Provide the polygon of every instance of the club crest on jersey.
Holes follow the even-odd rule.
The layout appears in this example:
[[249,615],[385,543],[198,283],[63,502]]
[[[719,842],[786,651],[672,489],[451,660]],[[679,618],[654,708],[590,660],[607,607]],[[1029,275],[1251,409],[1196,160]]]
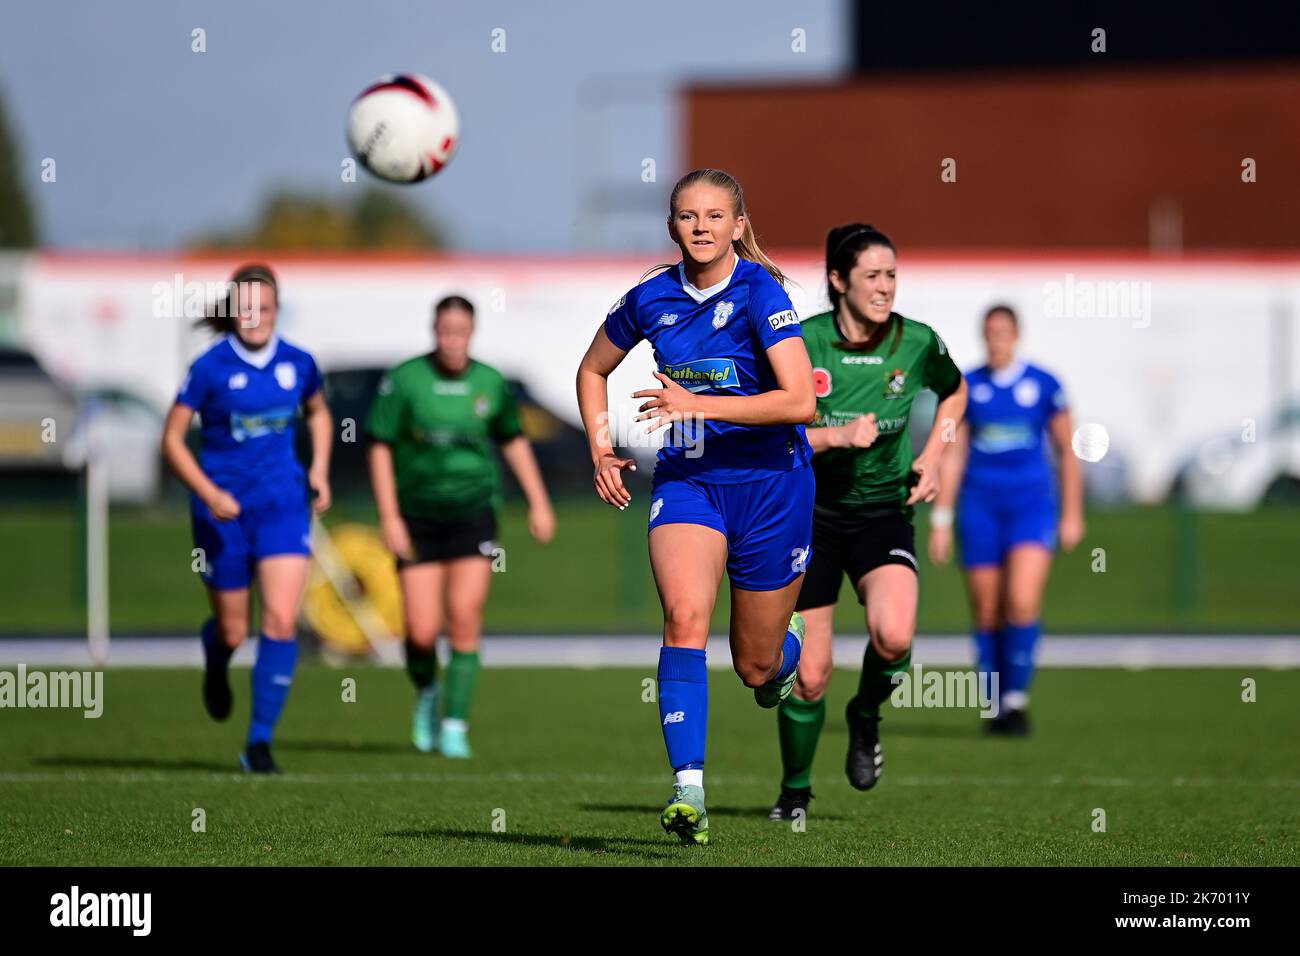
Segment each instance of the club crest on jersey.
[[1023,378],[1013,387],[1013,395],[1016,402],[1022,407],[1030,408],[1038,403],[1041,393],[1038,382],[1032,378]]
[[714,329],[720,329],[724,327],[728,319],[734,311],[734,305],[731,301],[719,302],[715,307],[712,325]]
[[895,368],[892,372],[886,374],[883,396],[887,399],[897,399],[903,397],[905,393],[908,371]]
[[246,388],[248,380],[247,374],[241,371],[233,373],[228,380],[228,388],[231,390],[240,390]]
[[489,411],[490,405],[488,398],[484,395],[480,395],[475,398],[474,407],[475,413],[481,418],[486,417]]
[[281,362],[276,365],[274,371],[275,377],[280,386],[286,390],[292,390],[295,386],[297,382],[296,368],[292,363],[286,362]]
[[670,326],[674,325],[678,318],[677,314],[664,313],[658,320],[657,324],[661,326]]
[[832,377],[829,370],[821,367],[815,367],[813,370],[813,378],[815,390],[815,396],[818,398],[823,398],[830,395],[832,390]]

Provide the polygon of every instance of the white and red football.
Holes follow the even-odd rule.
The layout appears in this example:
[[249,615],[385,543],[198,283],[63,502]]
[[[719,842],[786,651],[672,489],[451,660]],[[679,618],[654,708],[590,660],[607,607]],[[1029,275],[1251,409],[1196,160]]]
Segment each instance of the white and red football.
[[460,128],[458,113],[450,95],[438,84],[421,74],[385,74],[358,95],[350,108],[347,130],[348,143],[354,155],[370,172],[385,180],[398,183],[414,183],[435,175],[447,164],[458,143]]

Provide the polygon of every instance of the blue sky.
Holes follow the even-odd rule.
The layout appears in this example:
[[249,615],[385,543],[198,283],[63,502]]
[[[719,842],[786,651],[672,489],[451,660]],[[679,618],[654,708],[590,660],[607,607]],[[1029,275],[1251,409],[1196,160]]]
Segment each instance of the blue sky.
[[[677,92],[691,81],[817,80],[837,77],[849,68],[848,5],[842,0],[682,0],[646,5],[623,2],[310,2],[302,0],[203,2],[46,0],[7,8],[0,37],[0,88],[21,145],[20,157],[46,245],[96,249],[168,248],[203,230],[244,224],[273,186],[343,193],[339,175],[346,108],[354,95],[382,72],[413,71],[433,76],[452,93],[462,116],[463,138],[455,159],[436,180],[402,190],[450,233],[454,248],[482,252],[560,252],[642,250],[663,246],[663,197],[680,169]],[[40,182],[41,161],[49,156],[57,162],[57,183]],[[640,181],[643,159],[656,159],[658,182]],[[207,53],[191,52],[191,30],[205,29]],[[791,30],[805,30],[807,52],[791,52]],[[505,29],[506,53],[491,51],[493,29]],[[773,139],[788,143],[795,131],[777,128]]]

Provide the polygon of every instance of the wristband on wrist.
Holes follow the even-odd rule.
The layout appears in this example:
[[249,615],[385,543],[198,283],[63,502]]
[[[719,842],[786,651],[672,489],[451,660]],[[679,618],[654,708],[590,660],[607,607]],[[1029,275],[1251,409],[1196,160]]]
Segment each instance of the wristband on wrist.
[[950,506],[940,506],[936,505],[931,509],[930,518],[930,527],[935,528],[944,529],[951,528],[954,522],[954,509]]

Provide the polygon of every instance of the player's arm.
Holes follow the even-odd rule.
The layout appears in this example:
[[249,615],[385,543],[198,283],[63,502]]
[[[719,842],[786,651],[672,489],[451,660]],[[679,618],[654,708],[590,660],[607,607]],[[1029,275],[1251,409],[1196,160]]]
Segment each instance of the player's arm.
[[922,450],[913,463],[913,470],[920,476],[906,503],[910,505],[922,500],[929,502],[934,501],[940,490],[940,474],[939,463],[945,444],[944,436],[951,433],[963,419],[967,405],[968,387],[964,376],[959,376],[956,389],[939,402],[931,431]]
[[180,480],[204,502],[217,520],[230,520],[240,515],[240,505],[234,497],[214,483],[206,474],[186,444],[185,437],[193,419],[194,409],[178,400],[172,407],[164,424],[161,449],[164,460]]
[[529,520],[530,532],[539,543],[546,544],[553,538],[555,527],[555,517],[542,475],[530,442],[522,433],[501,444],[502,455],[518,481],[529,505]]
[[931,560],[937,565],[947,564],[951,557],[955,511],[955,505],[963,478],[969,450],[969,423],[964,420],[957,424],[952,442],[946,443],[940,454],[939,465],[939,491],[930,515],[930,524],[928,548]]
[[332,500],[329,475],[333,436],[333,419],[322,389],[315,392],[304,401],[304,415],[312,447],[312,457],[308,477],[309,486],[316,493],[311,505],[315,514],[322,514],[330,507]]
[[1061,547],[1066,551],[1072,551],[1083,538],[1085,530],[1082,473],[1077,456],[1073,452],[1072,441],[1073,429],[1071,417],[1067,409],[1062,409],[1055,412],[1049,420],[1049,433],[1057,452],[1059,467],[1060,496],[1062,505],[1059,533]]
[[837,426],[808,427],[806,435],[814,454],[837,448],[866,448],[871,446],[878,437],[877,419],[874,412],[870,412],[843,425]]
[[394,554],[408,559],[413,557],[408,529],[400,511],[391,444],[372,438],[367,453],[367,459],[372,489],[379,518],[381,531],[385,544]]
[[612,343],[603,326],[597,331],[578,368],[576,385],[580,413],[586,433],[594,469],[594,483],[598,496],[604,501],[623,510],[632,498],[623,483],[621,473],[624,468],[635,471],[636,467],[634,459],[615,456],[609,430],[608,395],[608,377],[620,364],[628,352]]
[[765,350],[777,381],[776,389],[749,396],[714,396],[694,394],[660,371],[653,373],[663,387],[636,391],[632,397],[648,399],[640,407],[637,420],[652,420],[655,428],[692,417],[698,420],[711,420],[743,425],[805,424],[812,420],[816,407],[812,368],[802,337],[792,336],[775,343]]

